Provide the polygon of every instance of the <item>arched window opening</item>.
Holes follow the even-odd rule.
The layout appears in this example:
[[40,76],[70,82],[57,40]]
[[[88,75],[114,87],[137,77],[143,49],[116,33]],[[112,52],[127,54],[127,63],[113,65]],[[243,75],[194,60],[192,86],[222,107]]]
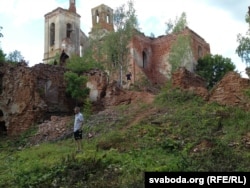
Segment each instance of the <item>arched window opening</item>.
[[110,23],[110,14],[108,10],[108,13],[106,17],[106,22],[109,23]]
[[100,17],[99,19],[99,13],[97,9],[96,11],[96,23],[100,23],[99,22]]
[[4,121],[0,121],[0,136],[8,135],[7,134],[7,129],[5,125],[5,122]]
[[67,26],[66,37],[69,38],[70,38],[71,34],[72,30],[73,32],[72,25],[68,23]]
[[53,46],[55,43],[55,24],[53,23],[51,23],[50,28],[50,46]]
[[198,58],[204,57],[203,56],[202,47],[200,46],[198,46]]
[[147,55],[145,51],[144,50],[142,55],[143,57],[143,68],[145,68],[147,64]]
[[106,20],[107,23],[110,23],[110,19],[109,15],[107,15]]
[[80,53],[80,57],[83,57],[83,46],[84,45],[80,44],[79,49]]

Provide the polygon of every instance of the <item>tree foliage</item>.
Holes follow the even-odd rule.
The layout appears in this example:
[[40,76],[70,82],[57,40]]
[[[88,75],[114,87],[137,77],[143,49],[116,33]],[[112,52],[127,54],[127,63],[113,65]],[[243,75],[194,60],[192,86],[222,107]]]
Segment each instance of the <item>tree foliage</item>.
[[241,34],[238,34],[237,37],[237,41],[239,44],[237,48],[236,47],[236,52],[238,55],[242,60],[242,61],[246,63],[247,67],[249,67],[250,66],[250,16],[247,12],[245,19],[246,23],[248,23],[249,25],[249,27],[247,31],[245,36]]
[[3,51],[0,47],[0,63],[1,63],[5,62],[5,58],[6,54],[5,55]]
[[95,60],[94,58],[91,50],[87,50],[89,51],[86,51],[84,56],[82,57],[80,57],[76,55],[71,56],[67,61],[66,66],[70,71],[80,74],[79,73],[85,72],[92,69],[96,68],[103,69],[102,65]]
[[209,54],[198,60],[198,63],[196,67],[196,73],[202,77],[207,81],[207,88],[210,89],[219,81],[222,79],[227,72],[232,71],[236,68],[230,58],[225,58],[220,55],[213,55]]
[[183,12],[180,18],[176,18],[175,22],[169,20],[167,24],[166,22],[167,27],[166,34],[174,34],[178,35],[174,43],[172,44],[170,52],[168,57],[168,61],[171,65],[172,67],[171,72],[174,72],[178,67],[183,66],[194,63],[192,52],[190,44],[190,36],[181,34],[181,33],[187,26],[187,19],[186,14],[187,13]]
[[105,67],[111,75],[114,72],[120,71],[120,80],[122,84],[122,74],[123,72],[127,72],[129,59],[129,44],[135,31],[135,30],[139,30],[138,25],[137,17],[136,16],[133,1],[132,2],[131,0],[127,2],[127,8],[124,4],[119,7],[115,10],[113,15],[114,19],[114,22],[115,32],[111,32],[106,35],[104,40],[103,43],[103,55],[105,56],[104,61]]
[[86,86],[87,81],[87,77],[85,76],[79,75],[76,73],[71,71],[67,71],[64,75],[64,79],[66,80],[67,85],[66,92],[70,94],[72,97],[73,98],[77,100],[77,102],[83,102],[89,94],[89,90]]
[[77,102],[82,102],[86,99],[89,92],[89,90],[86,86],[87,81],[87,77],[82,75],[83,73],[95,68],[101,68],[100,64],[97,63],[94,59],[91,53],[91,51],[87,51],[83,57],[80,57],[76,55],[71,56],[71,58],[67,61],[66,66],[68,70],[68,71],[65,72],[64,77],[67,84],[66,92],[70,94],[72,98],[76,99]]
[[21,53],[21,52],[17,50],[13,50],[15,51],[9,53],[7,57],[7,61],[11,63],[15,63],[24,62],[24,58]]
[[190,37],[186,35],[179,35],[176,40],[171,47],[171,49],[169,55],[168,60],[172,67],[172,72],[174,72],[178,67],[187,65],[189,62],[193,62],[192,53],[190,45]]
[[167,34],[171,34],[178,33],[184,30],[187,25],[188,25],[186,13],[184,12],[182,13],[180,18],[178,17],[176,17],[175,21],[174,21],[170,19],[169,20],[166,24],[167,28],[165,32]]
[[117,71],[121,66],[124,71],[127,67],[128,61],[129,46],[128,45],[131,40],[134,29],[137,28],[137,21],[134,8],[133,7],[133,1],[128,1],[128,9],[123,5],[117,8],[114,13],[114,21],[113,21],[116,31],[108,33],[104,36],[96,31],[97,36],[91,39],[89,49],[85,53],[83,57],[73,56],[67,61],[66,66],[69,71],[65,73],[65,79],[67,83],[67,92],[74,98],[79,101],[83,101],[86,97],[88,90],[86,87],[87,78],[81,75],[82,73],[94,68],[104,69],[103,67],[110,72],[114,70]]
[[93,53],[90,49],[85,52],[84,57],[80,57],[76,55],[71,56],[67,61],[66,66],[68,70],[64,75],[65,80],[67,84],[67,86],[66,90],[71,96],[73,98],[78,102],[84,102],[87,97],[89,93],[89,89],[86,86],[87,80],[88,80],[86,76],[83,76],[83,73],[95,68],[102,69],[103,69],[100,63],[97,62],[93,57]]

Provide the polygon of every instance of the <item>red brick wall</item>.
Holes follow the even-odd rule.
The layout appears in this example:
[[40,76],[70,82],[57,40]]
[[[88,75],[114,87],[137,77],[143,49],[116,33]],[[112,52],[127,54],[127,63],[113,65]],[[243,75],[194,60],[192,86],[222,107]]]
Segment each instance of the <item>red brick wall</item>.
[[[173,43],[176,39],[178,35],[164,35],[157,38],[151,38],[146,36],[142,34],[136,34],[133,39],[131,46],[133,50],[132,56],[131,65],[132,74],[135,75],[133,81],[139,79],[139,75],[142,73],[146,75],[149,80],[154,84],[164,84],[171,76],[171,65],[168,63],[167,58]],[[197,61],[199,57],[198,51],[199,48],[202,49],[202,54],[203,56],[210,53],[210,47],[208,43],[202,38],[194,32],[188,28],[186,28],[183,33],[191,36],[191,45],[193,53],[194,59]],[[143,65],[143,50],[147,55],[147,60]]]
[[238,73],[234,72],[228,72],[223,78],[213,89],[210,94],[209,102],[218,102],[219,104],[237,106],[235,105],[247,107],[248,107],[249,110],[250,105],[249,101],[247,97],[244,93],[244,90],[249,89],[250,89],[250,80],[245,78],[241,78],[241,77]]

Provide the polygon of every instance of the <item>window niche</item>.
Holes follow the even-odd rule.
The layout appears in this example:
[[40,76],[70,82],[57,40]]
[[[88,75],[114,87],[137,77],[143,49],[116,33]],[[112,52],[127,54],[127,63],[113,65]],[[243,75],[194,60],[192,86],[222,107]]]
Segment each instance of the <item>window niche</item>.
[[198,58],[202,58],[203,57],[203,53],[202,48],[201,46],[198,46]]
[[72,26],[69,22],[67,25],[66,36],[68,38],[70,38],[71,34],[72,30],[73,32]]
[[110,24],[111,23],[110,16],[110,11],[108,11],[108,13],[106,17],[106,23]]
[[143,65],[142,65],[144,69],[146,67],[148,59],[147,61],[147,54],[144,50],[142,53],[143,61]]
[[53,46],[55,43],[55,25],[56,24],[52,23],[50,25],[50,46]]
[[97,22],[98,24],[100,19],[98,10],[96,10],[96,15],[95,18],[96,16],[95,22],[96,20],[96,24]]

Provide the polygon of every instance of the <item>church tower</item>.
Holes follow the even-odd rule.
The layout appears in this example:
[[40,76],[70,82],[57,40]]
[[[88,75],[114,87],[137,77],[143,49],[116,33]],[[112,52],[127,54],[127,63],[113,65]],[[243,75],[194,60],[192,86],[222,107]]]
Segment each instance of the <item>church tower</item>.
[[45,24],[44,53],[44,60],[43,58],[44,64],[54,60],[55,56],[61,54],[63,50],[69,57],[74,54],[80,55],[80,39],[83,34],[80,29],[80,15],[76,11],[75,0],[69,0],[69,9],[64,9],[59,7],[51,12],[45,14]]
[[111,31],[114,31],[113,22],[113,9],[112,9],[106,5],[102,4],[96,7],[91,9],[92,17],[92,29],[90,33],[89,32],[90,37],[94,37],[97,31],[98,35],[102,34],[101,35]]

